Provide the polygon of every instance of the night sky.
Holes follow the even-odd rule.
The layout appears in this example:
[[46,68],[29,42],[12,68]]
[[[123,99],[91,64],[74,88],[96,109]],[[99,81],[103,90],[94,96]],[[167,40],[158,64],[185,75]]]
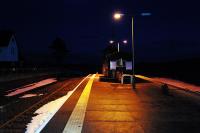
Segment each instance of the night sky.
[[[128,39],[129,42],[127,46],[121,46],[125,49],[130,50],[131,40],[131,20],[129,16],[124,16],[123,20],[119,22],[115,22],[112,18],[112,13],[119,10],[130,15],[135,15],[135,44],[136,58],[138,62],[164,61],[191,58],[200,58],[200,13],[199,2],[179,0],[97,0],[17,0],[6,0],[0,2],[0,29],[10,29],[15,31],[17,40],[21,50],[26,57],[30,56],[39,55],[45,57],[50,54],[49,46],[56,37],[62,37],[66,42],[67,46],[71,52],[70,55],[70,62],[78,63],[91,62],[100,62],[100,59],[103,49],[107,46],[110,39],[119,40]],[[143,12],[151,12],[153,16],[147,17],[143,17],[138,14]]]

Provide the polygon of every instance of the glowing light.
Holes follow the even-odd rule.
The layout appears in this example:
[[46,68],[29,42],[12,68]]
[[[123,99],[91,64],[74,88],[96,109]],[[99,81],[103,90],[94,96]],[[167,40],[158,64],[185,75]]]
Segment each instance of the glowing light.
[[112,40],[109,41],[111,45],[112,44],[115,42]]
[[120,18],[124,15],[121,13],[115,13],[113,17],[114,17],[115,21],[116,20],[122,19]]
[[129,42],[126,40],[124,40],[123,43],[126,44]]

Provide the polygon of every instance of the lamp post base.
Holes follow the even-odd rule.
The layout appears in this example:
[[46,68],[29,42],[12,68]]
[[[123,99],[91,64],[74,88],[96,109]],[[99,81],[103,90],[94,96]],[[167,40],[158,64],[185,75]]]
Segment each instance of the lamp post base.
[[132,81],[132,89],[135,90],[136,88],[135,76],[133,76]]

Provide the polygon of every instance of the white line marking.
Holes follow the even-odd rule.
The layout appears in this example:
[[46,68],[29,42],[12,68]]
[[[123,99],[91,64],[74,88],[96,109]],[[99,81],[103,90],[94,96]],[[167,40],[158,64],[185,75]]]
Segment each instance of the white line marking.
[[96,74],[93,74],[93,75],[88,82],[81,95],[71,115],[63,131],[63,133],[81,133],[83,125],[86,109],[89,97],[93,82],[95,78]]
[[[43,120],[41,120],[41,123],[43,124],[39,125],[39,127],[37,129],[33,129],[36,131],[33,133],[40,133],[42,130],[48,123],[53,117],[56,113],[61,107],[62,105],[58,108],[54,110],[56,110],[56,111],[50,115],[47,119]],[[71,92],[66,95],[67,97],[66,101],[63,103],[64,104],[67,100],[79,86],[88,78],[89,78],[90,75],[89,75],[83,79]],[[30,131],[25,131],[28,132]],[[43,106],[45,106],[44,104]]]

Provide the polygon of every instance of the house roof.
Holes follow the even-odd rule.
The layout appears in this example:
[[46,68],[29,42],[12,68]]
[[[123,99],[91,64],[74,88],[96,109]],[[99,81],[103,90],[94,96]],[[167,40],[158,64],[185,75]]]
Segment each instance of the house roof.
[[9,45],[9,42],[13,34],[13,32],[9,31],[0,31],[0,47],[5,47]]

